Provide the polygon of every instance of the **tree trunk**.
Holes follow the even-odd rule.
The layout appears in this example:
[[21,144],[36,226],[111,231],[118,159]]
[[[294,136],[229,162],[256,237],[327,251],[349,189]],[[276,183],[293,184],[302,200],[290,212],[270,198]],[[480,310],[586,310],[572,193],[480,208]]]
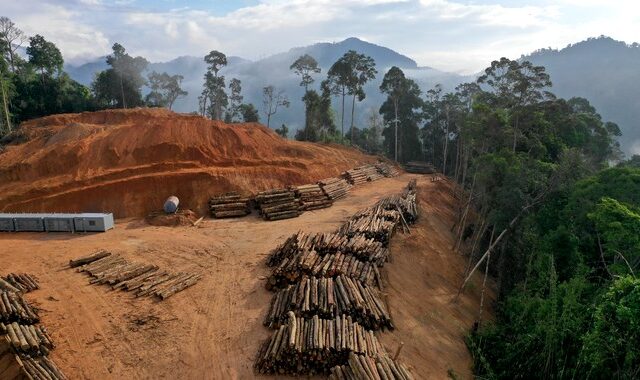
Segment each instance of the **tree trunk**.
[[344,87],[343,86],[342,93],[342,100],[341,119],[341,142],[344,142],[344,118],[345,100],[345,96],[346,96]]
[[448,146],[449,124],[450,120],[449,119],[449,111],[447,106],[446,113],[446,125],[444,138],[443,157],[443,167],[442,174],[446,176],[447,151]]
[[394,99],[394,109],[395,117],[394,121],[395,131],[395,149],[394,147],[395,158],[396,164],[398,161],[398,111],[398,98]]
[[517,142],[517,138],[519,123],[519,117],[516,113],[516,118],[514,127],[513,136],[513,141],[512,152],[515,153],[516,149]]
[[121,91],[122,105],[125,110],[126,108],[126,103],[124,94],[123,81],[122,76],[123,75],[119,74],[120,82]]
[[4,77],[5,76],[0,76],[0,87],[2,94],[3,103],[3,107],[7,129],[7,133],[10,133],[12,129],[9,116],[8,103],[7,97],[8,97],[6,89],[5,91]]
[[355,104],[356,96],[354,93],[352,102],[351,121],[351,145],[355,145],[354,138],[354,116]]

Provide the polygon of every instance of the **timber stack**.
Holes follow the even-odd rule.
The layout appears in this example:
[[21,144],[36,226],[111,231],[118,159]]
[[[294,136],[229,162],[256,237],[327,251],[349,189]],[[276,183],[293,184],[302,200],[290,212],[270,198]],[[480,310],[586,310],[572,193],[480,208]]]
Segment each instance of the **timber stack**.
[[332,178],[324,179],[318,182],[318,183],[322,190],[329,199],[334,200],[344,197],[348,192],[351,186],[345,179],[341,178]]
[[295,191],[288,189],[275,189],[261,192],[255,198],[260,213],[265,220],[272,221],[297,217],[301,214],[299,201],[295,196]]
[[39,317],[35,310],[26,302],[20,293],[5,291],[0,291],[0,322],[7,324],[8,323],[18,322],[24,324],[33,324],[39,322]]
[[373,165],[368,164],[347,171],[343,173],[344,179],[345,177],[350,184],[356,185],[370,181],[375,181],[384,177],[378,172],[377,168]]
[[388,355],[382,354],[374,357],[370,357],[350,354],[347,364],[331,368],[329,378],[331,380],[413,380],[413,377],[404,365],[391,359]]
[[380,243],[373,239],[369,239],[362,235],[350,237],[343,234],[335,233],[327,233],[307,234],[301,231],[289,237],[286,241],[271,252],[267,260],[267,266],[274,266],[278,265],[286,258],[290,258],[303,251],[308,251],[313,250],[322,255],[329,253],[335,253],[340,252],[352,255],[363,261],[371,261],[380,266],[386,261],[390,251]]
[[77,272],[83,272],[92,277],[89,283],[110,285],[114,289],[120,289],[133,292],[136,297],[153,295],[163,300],[195,284],[203,277],[200,273],[170,272],[161,270],[155,265],[130,262],[121,256],[102,251],[90,256],[70,261],[70,268],[77,268]]
[[375,166],[378,172],[385,177],[389,178],[397,176],[401,173],[400,172],[396,166],[385,162],[380,162],[375,164]]
[[293,312],[298,317],[310,318],[316,315],[324,319],[336,318],[342,315],[349,315],[353,320],[368,329],[377,330],[386,328],[393,329],[393,325],[388,311],[378,292],[371,287],[364,287],[360,282],[344,276],[338,276],[334,278],[319,278],[305,276],[298,282],[278,291],[272,299],[271,306],[264,323],[268,328],[277,328],[282,324],[287,322],[289,311]]
[[25,273],[21,274],[17,274],[11,273],[4,277],[4,281],[5,281],[18,290],[19,292],[26,293],[39,289],[38,283],[34,276]]
[[339,252],[322,255],[313,250],[306,250],[298,253],[292,257],[286,258],[274,269],[266,285],[267,289],[281,288],[293,283],[300,281],[305,275],[316,277],[333,277],[341,275],[347,276],[356,279],[366,285],[372,284],[378,276],[377,264],[370,262],[359,261],[355,256]]
[[242,217],[251,213],[250,204],[250,197],[244,196],[234,192],[211,197],[208,203],[210,212],[212,217],[217,218]]
[[434,167],[430,164],[425,162],[417,161],[410,161],[404,165],[405,170],[410,173],[423,174],[431,174],[435,172],[435,171]]
[[5,338],[9,343],[15,352],[20,354],[32,356],[39,356],[48,355],[51,349],[55,347],[51,337],[42,325],[38,326],[23,324],[14,322],[12,323],[0,323],[0,334],[6,335]]
[[303,211],[307,211],[325,208],[329,207],[334,203],[323,191],[321,187],[317,184],[310,184],[296,187],[295,192],[296,197],[300,200],[300,209]]
[[258,372],[264,374],[284,374],[299,375],[328,374],[332,367],[348,361],[350,353],[374,357],[384,352],[372,330],[368,330],[352,320],[350,316],[343,315],[333,319],[322,319],[317,316],[309,318],[296,317],[293,312],[289,312],[286,324],[281,325],[263,345],[260,350],[256,359],[255,367]]

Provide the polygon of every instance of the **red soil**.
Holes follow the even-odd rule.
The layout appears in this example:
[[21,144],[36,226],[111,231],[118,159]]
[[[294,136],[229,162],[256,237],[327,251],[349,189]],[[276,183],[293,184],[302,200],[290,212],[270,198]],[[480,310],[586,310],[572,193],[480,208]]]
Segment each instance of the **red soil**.
[[265,127],[256,123],[242,124],[228,124],[190,115],[178,114],[162,109],[132,109],[49,116],[24,123],[21,128],[29,138],[28,142],[7,148],[0,156],[0,212],[113,212],[117,218],[145,215],[160,208],[169,194],[180,197],[180,207],[204,213],[209,195],[230,191],[255,191],[275,187],[307,183],[331,176],[373,159],[354,150],[340,146],[287,141]]

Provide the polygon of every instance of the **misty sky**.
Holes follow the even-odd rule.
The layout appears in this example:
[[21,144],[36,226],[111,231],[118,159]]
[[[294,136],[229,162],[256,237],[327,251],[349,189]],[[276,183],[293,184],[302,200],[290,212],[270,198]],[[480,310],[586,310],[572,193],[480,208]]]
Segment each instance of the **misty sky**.
[[469,73],[478,71],[500,56],[518,58],[521,54],[545,47],[561,48],[570,43],[601,35],[606,35],[629,43],[640,42],[640,0],[604,1],[587,0],[529,1],[521,0],[505,1],[479,0],[475,1],[449,0],[107,0],[0,0],[0,16],[8,16],[29,35],[40,33],[58,45],[68,62],[79,63],[108,54],[114,41],[122,43],[131,54],[144,56],[152,61],[169,60],[181,55],[201,56],[213,49],[250,59],[256,59],[294,47],[320,42],[339,41],[352,36],[391,48],[416,60],[419,65],[435,67],[442,70]]

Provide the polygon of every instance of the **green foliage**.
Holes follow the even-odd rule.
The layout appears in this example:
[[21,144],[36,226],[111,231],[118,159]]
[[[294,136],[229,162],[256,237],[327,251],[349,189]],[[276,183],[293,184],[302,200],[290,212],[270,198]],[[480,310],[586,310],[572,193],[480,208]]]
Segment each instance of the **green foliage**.
[[229,101],[228,96],[225,91],[226,85],[224,76],[218,75],[220,70],[227,65],[227,60],[226,55],[218,51],[214,50],[204,57],[204,61],[208,64],[208,69],[204,76],[204,81],[202,94],[199,98],[200,106],[200,112],[202,116],[207,116],[214,120],[222,120],[224,111],[227,106]]
[[331,101],[330,96],[327,92],[323,92],[320,96],[315,90],[308,90],[303,99],[305,106],[305,127],[297,131],[295,138],[300,141],[310,141],[317,142],[325,139],[327,135],[335,134],[336,129],[331,111]]
[[249,103],[250,104],[241,104],[239,108],[239,111],[242,116],[242,121],[245,122],[259,122],[259,113],[255,106],[253,104]]
[[142,57],[133,57],[128,54],[123,46],[116,42],[112,47],[113,53],[107,57],[106,62],[112,67],[104,71],[98,73],[92,85],[92,90],[99,105],[103,108],[120,108],[135,107],[144,105],[144,101],[141,94],[141,87],[147,82],[142,74],[148,65],[148,61]]
[[175,75],[171,76],[165,72],[161,73],[161,74],[154,71],[148,75],[148,85],[151,90],[145,99],[147,104],[153,107],[166,107],[171,109],[174,103],[179,97],[189,94],[181,88],[181,83],[184,78],[182,75]]
[[283,125],[279,128],[276,128],[275,131],[278,135],[284,138],[287,138],[289,131],[288,127],[284,124],[281,124]]
[[301,77],[300,86],[304,87],[305,91],[305,95],[308,91],[308,86],[312,84],[314,80],[311,74],[314,73],[320,73],[322,69],[318,66],[318,62],[311,55],[305,54],[296,59],[297,60],[290,65],[290,70],[294,70],[295,73]]
[[62,55],[59,49],[51,42],[47,41],[40,35],[36,35],[29,39],[30,43],[26,50],[26,52],[29,58],[29,63],[41,73],[43,80],[45,74],[52,76],[58,74],[62,71],[63,61]]
[[640,280],[627,276],[613,282],[596,307],[592,329],[584,336],[584,358],[585,366],[588,366],[591,378],[633,379],[640,377],[640,315]]

